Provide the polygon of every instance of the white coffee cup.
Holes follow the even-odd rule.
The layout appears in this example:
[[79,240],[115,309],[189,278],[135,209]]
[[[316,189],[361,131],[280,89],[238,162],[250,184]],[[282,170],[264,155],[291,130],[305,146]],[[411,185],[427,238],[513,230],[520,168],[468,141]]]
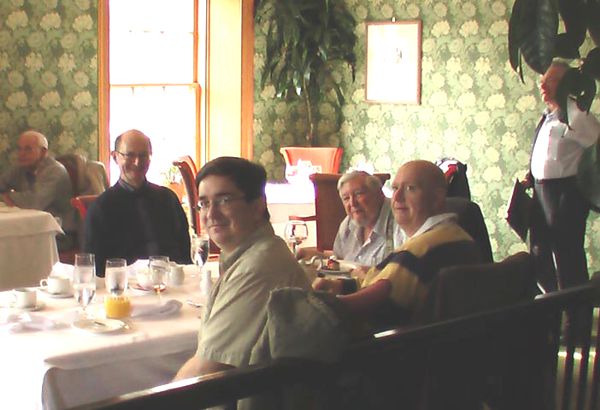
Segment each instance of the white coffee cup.
[[185,275],[184,270],[182,265],[172,264],[171,264],[169,273],[168,278],[168,285],[173,286],[179,286],[183,285],[185,277]]
[[67,277],[55,275],[50,275],[49,277],[41,280],[39,285],[44,288],[51,294],[67,294],[71,292],[71,280]]
[[32,308],[36,307],[37,303],[37,292],[35,288],[15,288],[12,293],[14,300],[14,307],[19,308]]

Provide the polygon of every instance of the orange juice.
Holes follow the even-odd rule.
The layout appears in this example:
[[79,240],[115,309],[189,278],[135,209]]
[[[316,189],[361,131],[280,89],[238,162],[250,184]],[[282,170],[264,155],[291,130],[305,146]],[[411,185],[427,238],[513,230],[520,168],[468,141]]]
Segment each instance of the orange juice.
[[129,298],[125,296],[106,296],[104,301],[105,313],[107,318],[113,318],[117,319],[127,317],[131,314],[131,304]]

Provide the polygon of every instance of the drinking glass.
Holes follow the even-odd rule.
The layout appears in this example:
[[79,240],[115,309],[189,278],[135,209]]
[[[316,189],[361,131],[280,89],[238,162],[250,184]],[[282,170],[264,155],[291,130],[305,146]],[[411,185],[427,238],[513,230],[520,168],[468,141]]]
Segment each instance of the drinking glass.
[[299,220],[291,220],[286,223],[284,231],[285,240],[293,254],[296,254],[297,248],[303,241],[307,239],[308,235],[308,228],[306,222]]
[[87,308],[94,296],[96,291],[95,270],[95,254],[83,253],[81,254],[76,254],[73,273],[73,287],[75,296],[83,311],[82,316],[87,319]]
[[166,279],[167,273],[169,269],[169,256],[149,256],[149,267],[150,275],[153,286],[154,292],[158,295],[160,304],[162,302],[161,293],[165,290],[166,286]]
[[105,277],[105,285],[108,292],[113,295],[119,296],[123,294],[127,288],[128,283],[127,264],[126,260],[122,258],[112,258],[106,260]]
[[205,233],[201,233],[201,234],[193,236],[191,246],[191,250],[192,254],[191,257],[193,262],[196,266],[198,271],[200,271],[208,259],[209,251],[209,236]]

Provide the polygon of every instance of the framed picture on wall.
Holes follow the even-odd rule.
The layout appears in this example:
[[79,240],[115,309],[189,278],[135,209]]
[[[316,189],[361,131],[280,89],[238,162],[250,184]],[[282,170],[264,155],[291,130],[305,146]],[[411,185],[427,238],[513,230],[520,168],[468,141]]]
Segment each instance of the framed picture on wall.
[[412,104],[420,104],[421,76],[421,42],[422,24],[420,20],[413,20],[409,21],[387,22],[367,22],[367,55],[366,98],[367,102]]

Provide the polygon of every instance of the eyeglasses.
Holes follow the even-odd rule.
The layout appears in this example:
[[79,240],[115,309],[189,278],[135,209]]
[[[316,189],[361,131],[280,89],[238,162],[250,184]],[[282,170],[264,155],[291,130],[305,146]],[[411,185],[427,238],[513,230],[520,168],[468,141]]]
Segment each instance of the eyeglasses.
[[220,196],[215,198],[211,200],[207,199],[202,199],[198,201],[196,209],[199,211],[207,211],[212,204],[212,206],[222,210],[230,209],[234,202],[240,200],[246,200],[245,196],[236,197],[229,195]]
[[141,161],[148,161],[152,155],[148,153],[135,153],[131,152],[125,153],[117,151],[114,151],[119,154],[123,157],[128,161],[133,161],[137,158]]

